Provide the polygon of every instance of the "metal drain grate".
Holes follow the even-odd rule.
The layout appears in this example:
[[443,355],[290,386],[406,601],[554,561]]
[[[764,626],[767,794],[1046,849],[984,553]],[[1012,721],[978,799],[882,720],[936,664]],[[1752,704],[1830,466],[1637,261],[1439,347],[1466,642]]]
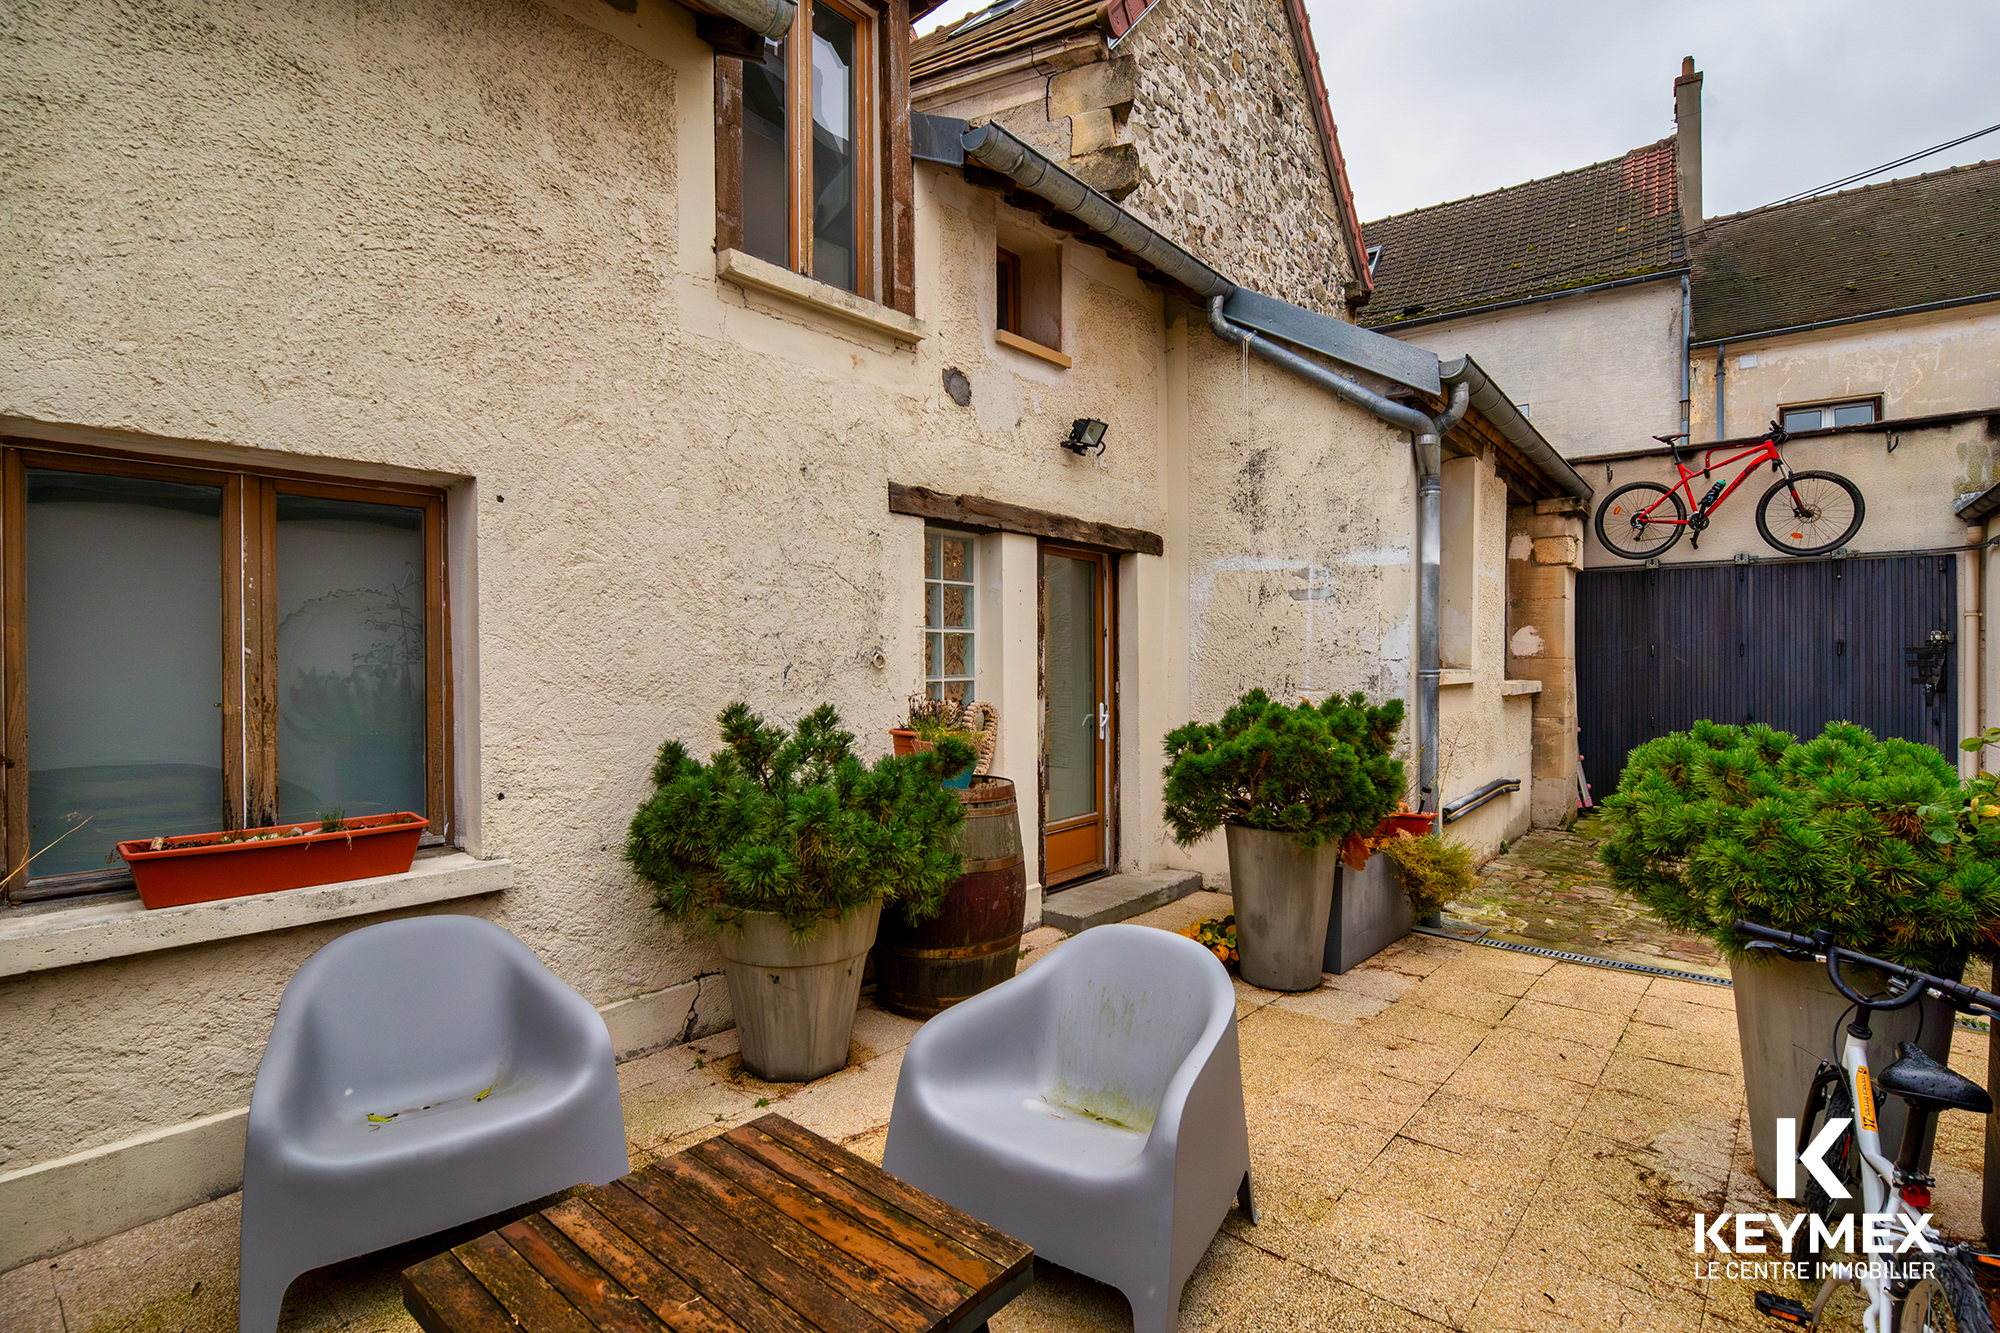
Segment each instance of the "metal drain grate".
[[[1480,938],[1470,942],[1479,946],[1530,954],[1566,962],[1724,987],[1734,987],[1730,979],[1643,964],[1607,959],[1507,941]],[[1982,1033],[1988,1032],[1988,1025],[1961,1014],[1955,1017],[1955,1027],[1961,1030]],[[1463,936],[1441,929],[1417,926],[1416,932],[1464,942]]]

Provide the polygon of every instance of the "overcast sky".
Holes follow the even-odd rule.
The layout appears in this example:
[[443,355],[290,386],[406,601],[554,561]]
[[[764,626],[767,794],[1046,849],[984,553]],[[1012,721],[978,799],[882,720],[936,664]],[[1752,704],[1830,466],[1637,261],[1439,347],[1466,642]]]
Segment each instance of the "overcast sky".
[[[2000,121],[2000,4],[1992,0],[1678,0],[1671,4],[1608,0],[1306,0],[1358,208],[1364,221],[1474,194],[1613,157],[1673,133],[1672,83],[1686,54],[1704,74],[1704,212],[1711,216],[1758,206]],[[2000,155],[2000,131],[1881,177],[1905,176]],[[985,0],[954,0],[918,25],[923,31],[983,6]]]

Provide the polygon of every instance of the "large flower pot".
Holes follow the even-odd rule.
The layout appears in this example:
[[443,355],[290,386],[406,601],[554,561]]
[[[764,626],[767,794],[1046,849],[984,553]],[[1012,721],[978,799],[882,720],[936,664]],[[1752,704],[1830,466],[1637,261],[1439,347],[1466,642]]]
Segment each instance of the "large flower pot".
[[[1732,969],[1734,1000],[1756,1171],[1765,1184],[1775,1187],[1776,1119],[1799,1117],[1820,1059],[1835,1059],[1836,1029],[1851,1006],[1832,986],[1824,964],[1770,957],[1736,964]],[[1955,1013],[1948,1004],[1927,998],[1898,1011],[1875,1011],[1870,1018],[1869,1062],[1877,1073],[1895,1060],[1897,1042],[1915,1041],[1940,1064],[1948,1061]],[[1879,1107],[1879,1131],[1885,1155],[1894,1160],[1900,1148],[1908,1104],[1890,1095]],[[1882,992],[1882,978],[1852,967],[1842,974],[1863,995]],[[1930,1145],[1926,1145],[1923,1162],[1930,1163]]]
[[771,912],[746,912],[738,923],[722,928],[718,940],[740,1041],[742,1066],[752,1075],[769,1082],[802,1082],[836,1072],[846,1064],[865,960],[877,932],[881,911],[879,902],[854,911],[837,922],[823,922],[804,943],[796,942],[783,917]]
[[1263,989],[1296,992],[1319,986],[1339,851],[1338,843],[1328,843],[1310,852],[1300,850],[1287,832],[1254,829],[1232,823],[1225,826],[1238,943],[1239,971],[1243,981]]
[[1341,975],[1408,934],[1414,925],[1412,911],[1396,865],[1384,853],[1371,854],[1361,872],[1340,864],[1329,916],[1322,963],[1323,971]]
[[1026,876],[1015,786],[1009,779],[987,776],[959,794],[966,816],[960,842],[965,867],[936,916],[912,926],[895,910],[885,917],[874,952],[877,1002],[894,1012],[919,1019],[930,1017],[1015,975],[1026,905]]

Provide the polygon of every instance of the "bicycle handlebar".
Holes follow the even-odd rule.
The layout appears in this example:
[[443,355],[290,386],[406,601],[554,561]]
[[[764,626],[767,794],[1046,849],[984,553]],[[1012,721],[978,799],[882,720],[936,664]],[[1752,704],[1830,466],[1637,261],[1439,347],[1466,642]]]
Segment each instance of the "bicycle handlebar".
[[[1915,1002],[1926,990],[1934,991],[1956,1009],[1964,1011],[1979,1009],[2000,1020],[2000,996],[1962,984],[1831,944],[1830,932],[1819,931],[1809,936],[1795,934],[1739,919],[1735,924],[1736,932],[1792,952],[1824,956],[1833,986],[1852,1003],[1876,1010],[1897,1010]],[[1866,998],[1850,987],[1840,973],[1843,962],[1871,968],[1906,983],[1902,994],[1887,1000]]]

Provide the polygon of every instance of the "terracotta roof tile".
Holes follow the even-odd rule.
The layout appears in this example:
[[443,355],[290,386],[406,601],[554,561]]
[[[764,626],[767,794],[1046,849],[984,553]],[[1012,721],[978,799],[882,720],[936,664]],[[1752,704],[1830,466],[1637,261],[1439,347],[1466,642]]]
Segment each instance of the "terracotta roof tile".
[[1675,141],[1670,137],[1611,160],[1493,192],[1386,218],[1363,226],[1368,246],[1382,247],[1374,273],[1375,297],[1360,314],[1360,323],[1374,327],[1680,267],[1687,262],[1677,202]]
[[1693,240],[1694,339],[1708,341],[2000,291],[2000,161],[1989,161],[1707,221]]
[[1109,37],[1105,0],[1020,0],[1012,8],[994,14],[999,2],[914,40],[910,52],[912,84],[920,83],[947,71],[966,69],[1019,50],[1096,32]]

